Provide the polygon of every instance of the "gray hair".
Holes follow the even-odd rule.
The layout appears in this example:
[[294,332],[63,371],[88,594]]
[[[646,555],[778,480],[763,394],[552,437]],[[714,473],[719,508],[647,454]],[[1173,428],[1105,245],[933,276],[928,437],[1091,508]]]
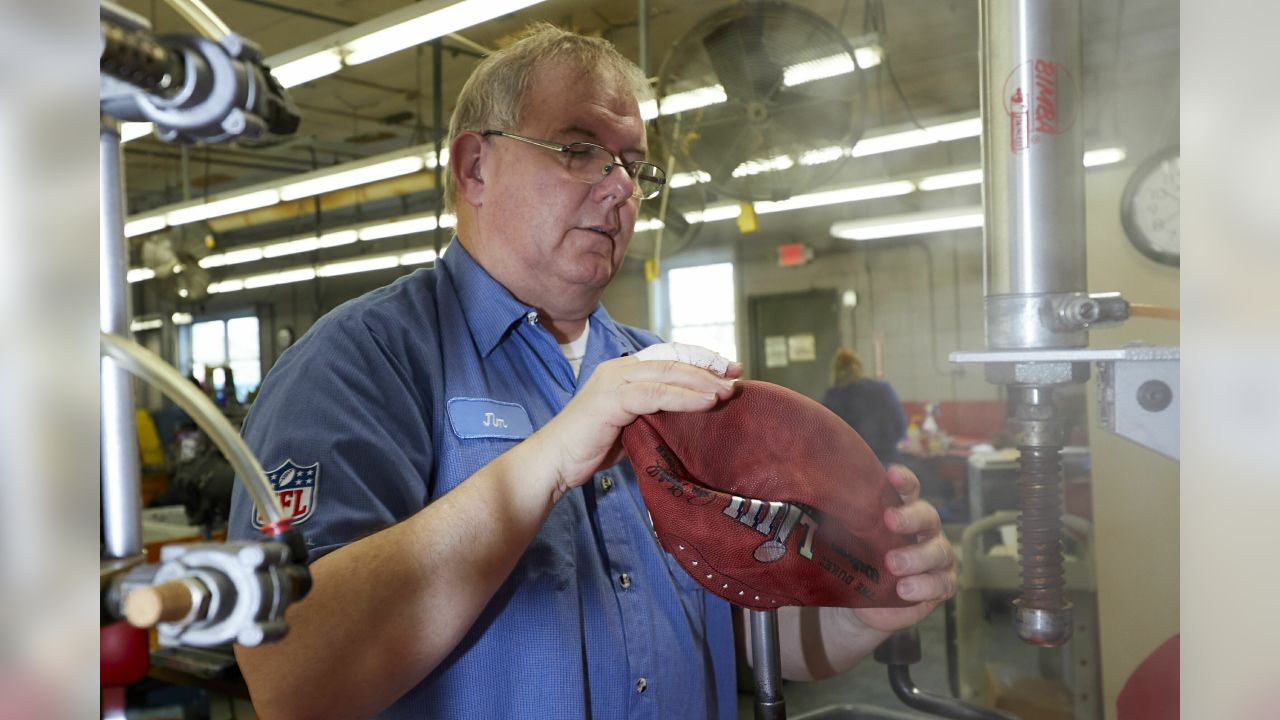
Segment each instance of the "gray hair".
[[[460,133],[488,129],[514,130],[519,127],[527,95],[537,70],[550,63],[564,63],[570,68],[592,73],[599,77],[612,77],[630,86],[639,102],[653,97],[647,79],[638,66],[619,52],[611,42],[602,38],[585,36],[563,30],[545,22],[536,22],[525,28],[515,43],[488,56],[481,61],[463,86],[451,118],[446,148]],[[455,210],[458,190],[451,172],[445,174],[445,208],[450,211]]]

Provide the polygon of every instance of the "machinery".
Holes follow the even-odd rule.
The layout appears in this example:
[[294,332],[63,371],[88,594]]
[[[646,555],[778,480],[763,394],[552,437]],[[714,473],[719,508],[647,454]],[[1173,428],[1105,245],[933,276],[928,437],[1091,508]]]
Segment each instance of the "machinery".
[[[296,130],[299,116],[262,61],[257,46],[233,33],[197,0],[171,0],[171,4],[200,31],[200,35],[153,36],[145,20],[105,1],[101,8],[100,179],[101,482],[103,542],[100,577],[103,662],[103,717],[123,717],[123,686],[139,680],[148,666],[145,628],[156,627],[161,645],[206,647],[234,642],[248,646],[280,640],[287,631],[284,609],[307,594],[310,584],[304,539],[290,524],[257,461],[215,405],[170,365],[129,339],[129,311],[119,121],[151,121],[161,139],[172,142],[211,143],[289,134]],[[266,519],[264,541],[165,547],[158,564],[145,564],[142,553],[137,438],[130,374],[155,385],[202,426],[229,461]]]

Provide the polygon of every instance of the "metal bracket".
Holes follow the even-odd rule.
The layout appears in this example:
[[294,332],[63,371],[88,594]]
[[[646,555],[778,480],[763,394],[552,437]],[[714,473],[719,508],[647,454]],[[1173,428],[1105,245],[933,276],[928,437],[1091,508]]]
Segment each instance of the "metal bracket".
[[1122,348],[1098,349],[1020,350],[951,353],[950,360],[955,363],[982,363],[1026,368],[1040,365],[1053,366],[1068,363],[1097,362],[1099,383],[1097,396],[1100,427],[1177,461],[1180,456],[1179,429],[1179,371],[1180,351],[1178,347],[1131,346]]

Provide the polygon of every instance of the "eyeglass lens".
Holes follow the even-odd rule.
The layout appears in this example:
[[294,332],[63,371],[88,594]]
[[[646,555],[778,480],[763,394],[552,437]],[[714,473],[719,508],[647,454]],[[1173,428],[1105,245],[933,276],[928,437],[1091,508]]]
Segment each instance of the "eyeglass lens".
[[[613,169],[615,158],[606,150],[597,146],[583,143],[570,144],[566,153],[568,170],[583,181],[594,184],[599,181]],[[624,166],[624,170],[632,177],[636,184],[636,196],[647,199],[655,196],[662,189],[663,173],[657,167],[648,163],[637,161]]]

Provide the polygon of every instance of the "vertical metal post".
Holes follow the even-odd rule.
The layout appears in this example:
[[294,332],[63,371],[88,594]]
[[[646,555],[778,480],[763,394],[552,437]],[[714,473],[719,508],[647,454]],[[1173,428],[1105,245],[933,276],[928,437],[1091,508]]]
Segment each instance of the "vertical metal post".
[[[1081,21],[1079,0],[983,0],[980,6],[983,187],[985,220],[984,273],[987,348],[991,350],[1026,350],[1083,347],[1088,343],[1087,327],[1099,318],[1099,306],[1088,297],[1086,254],[1081,95]],[[1071,638],[1072,610],[1065,596],[1061,537],[1062,489],[1060,453],[1064,441],[1051,396],[1053,385],[1083,380],[1069,362],[1054,366],[1030,362],[986,367],[988,380],[1009,385],[1010,418],[1007,423],[1020,453],[1020,508],[1019,529],[1022,590],[1014,605],[1014,629],[1023,640],[1042,646],[1058,646]]]
[[751,625],[753,674],[756,688],[755,697],[755,720],[784,720],[786,716],[785,702],[782,691],[780,664],[780,649],[778,637],[776,610],[759,611],[748,610]]
[[638,64],[643,73],[648,77],[649,71],[649,57],[648,0],[638,0],[637,12],[638,14]]
[[[141,552],[140,464],[131,376],[111,358],[102,357],[100,361],[100,394],[101,488],[105,556],[115,558],[129,557]],[[100,129],[100,330],[128,338],[130,334],[130,307],[127,278],[128,255],[123,230],[125,213],[120,136],[115,122],[103,117]]]

